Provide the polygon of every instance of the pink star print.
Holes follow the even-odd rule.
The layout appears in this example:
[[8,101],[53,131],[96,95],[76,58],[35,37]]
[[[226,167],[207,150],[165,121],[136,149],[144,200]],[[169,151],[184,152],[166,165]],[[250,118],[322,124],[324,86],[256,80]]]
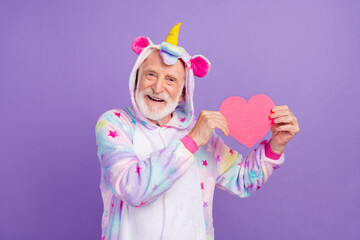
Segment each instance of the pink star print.
[[204,189],[204,182],[201,182],[201,189]]
[[204,200],[203,205],[203,207],[208,207],[207,201],[206,203]]
[[155,185],[152,190],[155,191],[158,187],[156,184]]
[[232,156],[234,153],[232,149],[230,149],[229,152]]
[[237,165],[241,166],[242,162],[241,164],[241,160],[238,164],[237,162]]
[[135,173],[138,173],[140,176],[140,169],[143,169],[140,167],[136,167],[136,169]]
[[148,201],[144,202],[141,201],[140,205],[139,205],[135,207],[140,207],[146,204],[147,202]]
[[115,115],[119,117],[117,118],[120,118],[121,113],[119,112],[115,112]]
[[215,162],[219,162],[220,161],[220,157],[221,156],[217,155],[215,160],[217,161]]
[[208,160],[202,160],[203,163],[202,163],[206,168],[208,164],[207,161]]
[[180,121],[182,122],[185,122],[186,118],[184,117],[183,119],[182,117]]
[[107,136],[110,136],[114,138],[119,135],[117,133],[116,131],[112,132],[113,131],[109,130],[109,135]]

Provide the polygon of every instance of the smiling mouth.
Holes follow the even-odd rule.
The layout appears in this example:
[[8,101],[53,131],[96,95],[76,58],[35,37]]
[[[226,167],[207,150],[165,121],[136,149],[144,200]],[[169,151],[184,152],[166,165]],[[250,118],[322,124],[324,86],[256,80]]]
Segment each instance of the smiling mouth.
[[164,102],[164,100],[163,99],[159,99],[159,98],[152,97],[148,95],[149,99],[157,102]]

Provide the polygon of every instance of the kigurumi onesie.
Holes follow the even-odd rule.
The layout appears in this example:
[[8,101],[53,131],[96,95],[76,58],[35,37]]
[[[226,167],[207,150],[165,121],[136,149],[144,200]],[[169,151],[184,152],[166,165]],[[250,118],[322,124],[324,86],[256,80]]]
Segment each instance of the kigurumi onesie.
[[[201,55],[190,56],[183,47],[176,46],[180,24],[177,24],[170,32],[165,42],[155,45],[147,37],[139,37],[134,40],[132,48],[139,55],[130,75],[129,86],[132,106],[122,109],[109,110],[101,115],[96,125],[96,136],[97,152],[101,167],[101,181],[100,185],[104,210],[102,217],[102,240],[158,240],[162,239],[181,240],[197,240],[214,239],[214,233],[212,213],[213,199],[215,186],[227,191],[241,198],[250,196],[266,182],[268,178],[284,161],[284,153],[278,154],[272,152],[267,140],[262,141],[251,153],[248,157],[244,157],[235,150],[226,146],[221,138],[214,131],[206,145],[199,147],[188,134],[196,123],[193,104],[194,84],[194,76],[204,77],[210,69],[210,62]],[[175,64],[180,58],[185,64],[185,96],[176,108],[169,122],[161,128],[142,115],[135,100],[136,77],[139,67],[152,52],[159,50],[164,63],[168,65]]]

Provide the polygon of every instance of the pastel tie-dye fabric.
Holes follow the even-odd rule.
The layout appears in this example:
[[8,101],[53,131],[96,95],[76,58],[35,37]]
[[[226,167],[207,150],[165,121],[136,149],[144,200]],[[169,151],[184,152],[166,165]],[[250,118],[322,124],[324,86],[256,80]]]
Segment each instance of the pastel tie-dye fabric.
[[[137,209],[136,213],[141,215],[141,209],[145,212],[155,204],[159,204],[158,200],[184,178],[189,168],[194,169],[193,162],[197,169],[189,179],[197,179],[194,183],[200,198],[194,203],[201,213],[201,219],[203,223],[199,228],[196,237],[189,239],[214,239],[214,233],[212,213],[213,199],[215,186],[241,198],[249,196],[261,187],[272,173],[283,164],[285,158],[284,153],[276,160],[270,158],[265,155],[265,150],[268,140],[264,140],[253,150],[249,156],[244,157],[235,150],[226,146],[221,138],[214,132],[207,144],[199,148],[194,154],[188,150],[180,140],[191,130],[196,121],[193,108],[194,78],[191,67],[189,55],[184,51],[179,57],[186,63],[186,93],[183,102],[179,104],[171,120],[161,129],[143,116],[137,107],[134,97],[136,71],[149,54],[159,48],[159,45],[150,45],[141,52],[130,75],[129,88],[133,106],[122,109],[115,109],[107,111],[100,116],[97,122],[95,131],[96,135],[97,153],[101,168],[101,179],[100,186],[104,210],[102,218],[102,239],[137,239],[138,232],[145,231],[151,239],[161,239],[165,237],[172,239],[184,239],[179,230],[162,223],[168,229],[162,229],[159,236],[151,237],[151,229],[136,228],[135,222],[130,223],[131,219],[138,219],[130,214],[131,209]],[[150,227],[154,220],[165,221],[163,218],[154,216],[149,222]],[[138,136],[146,139],[148,144],[141,145]],[[159,135],[161,130],[161,140],[155,141],[155,136]],[[142,148],[150,154],[141,156]],[[170,220],[178,216],[167,216]],[[181,210],[186,212],[187,208]],[[166,231],[167,236],[163,236]]]

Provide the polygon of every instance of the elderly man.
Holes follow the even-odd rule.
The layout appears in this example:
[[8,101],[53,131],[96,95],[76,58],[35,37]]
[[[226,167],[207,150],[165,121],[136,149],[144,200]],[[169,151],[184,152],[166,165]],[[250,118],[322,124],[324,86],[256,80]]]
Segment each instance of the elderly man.
[[185,50],[177,45],[177,40],[180,24],[177,24],[170,32],[165,42],[155,46],[147,37],[135,38],[132,48],[139,56],[131,73],[129,83],[132,106],[122,110],[118,109],[109,110],[101,115],[96,126],[96,138],[98,155],[101,166],[101,181],[100,186],[104,207],[102,222],[102,239],[141,240],[180,239],[193,239],[197,240],[214,239],[214,232],[212,215],[213,193],[216,186],[240,197],[246,197],[261,187],[272,173],[284,162],[284,147],[299,130],[297,120],[286,106],[275,106],[271,118],[276,119],[272,129],[273,135],[270,141],[265,140],[246,158],[234,150],[226,146],[223,141],[213,130],[220,129],[225,135],[229,134],[226,120],[220,112],[202,110],[197,120],[194,116],[193,100],[194,84],[194,76],[204,77],[211,67],[209,61],[201,55],[190,56]]

